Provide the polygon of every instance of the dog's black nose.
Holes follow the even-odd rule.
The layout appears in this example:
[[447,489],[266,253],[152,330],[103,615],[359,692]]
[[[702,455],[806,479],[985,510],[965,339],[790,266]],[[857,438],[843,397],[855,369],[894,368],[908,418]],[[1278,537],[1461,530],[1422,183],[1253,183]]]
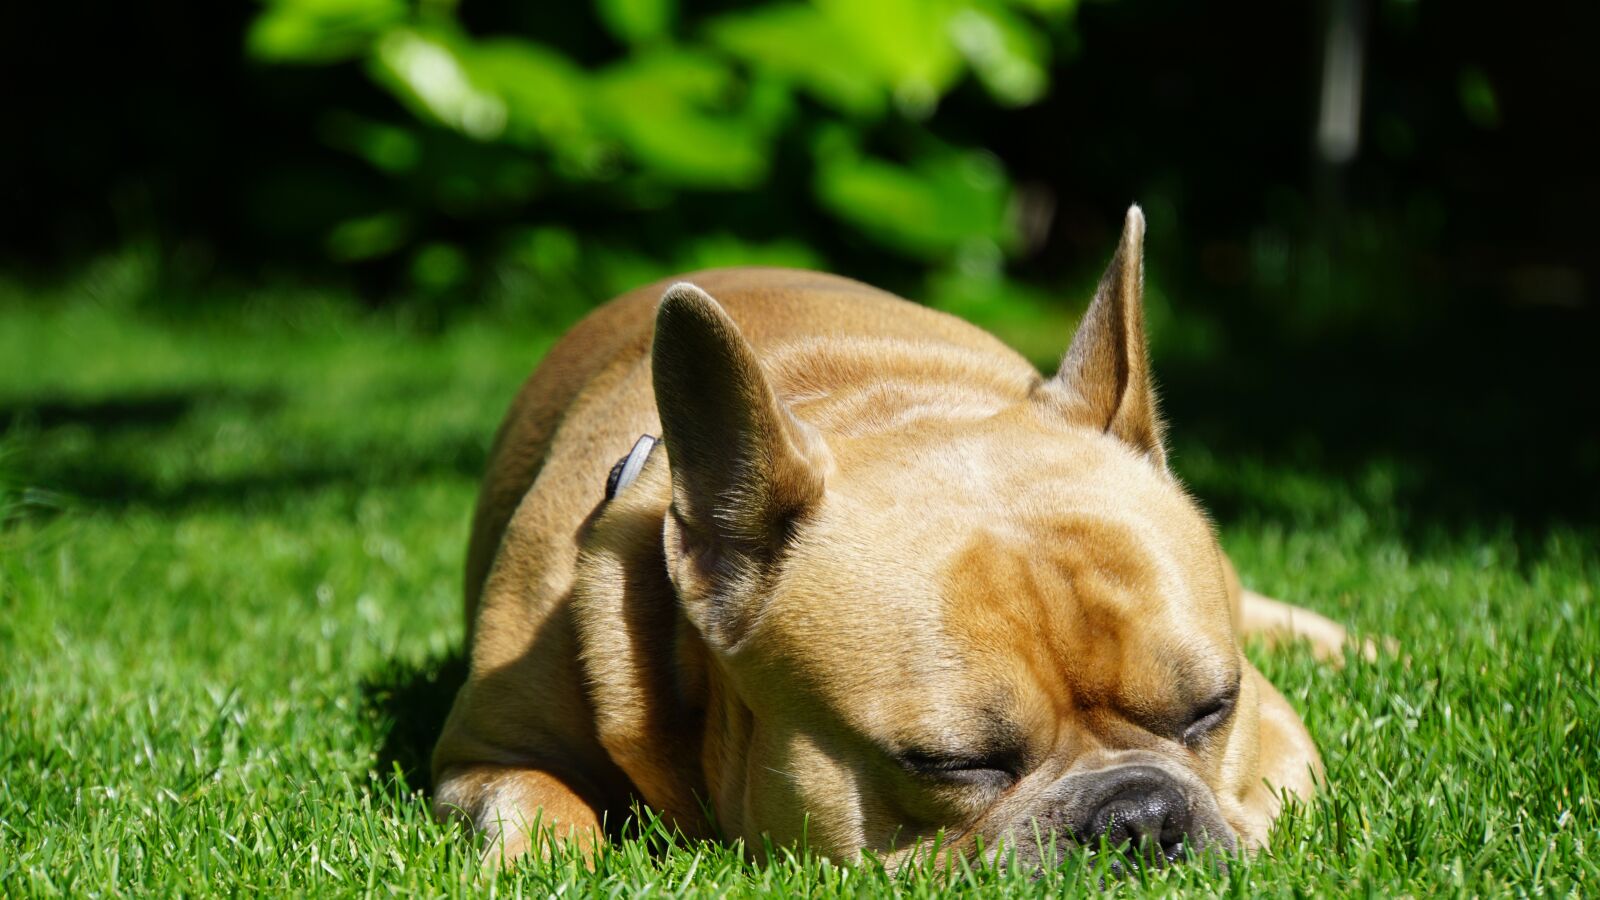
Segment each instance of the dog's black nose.
[[1154,768],[1140,766],[1117,771],[1108,780],[1109,784],[1103,797],[1079,828],[1079,840],[1089,847],[1097,846],[1103,836],[1107,846],[1125,848],[1138,855],[1176,861],[1187,855],[1191,817],[1189,807],[1182,790],[1171,778]]

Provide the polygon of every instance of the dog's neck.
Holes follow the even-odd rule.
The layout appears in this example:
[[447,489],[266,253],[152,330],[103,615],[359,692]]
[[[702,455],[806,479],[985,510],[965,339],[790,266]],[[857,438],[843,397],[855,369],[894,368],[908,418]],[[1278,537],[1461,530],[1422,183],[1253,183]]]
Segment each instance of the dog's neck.
[[709,658],[694,629],[684,620],[667,574],[661,532],[672,489],[664,452],[650,453],[632,483],[621,488],[594,514],[581,531],[572,596],[572,619],[585,650],[581,658],[600,745],[629,779],[628,790],[691,836],[705,833],[707,824],[702,805],[707,793],[700,763]]

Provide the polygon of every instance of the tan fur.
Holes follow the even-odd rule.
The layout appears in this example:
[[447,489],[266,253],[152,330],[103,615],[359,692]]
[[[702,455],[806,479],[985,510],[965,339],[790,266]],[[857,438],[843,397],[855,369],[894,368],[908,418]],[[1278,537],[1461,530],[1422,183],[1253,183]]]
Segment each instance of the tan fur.
[[[1263,845],[1283,791],[1308,798],[1321,762],[1297,715],[1239,652],[1238,633],[1308,636],[1321,652],[1337,652],[1344,632],[1328,620],[1242,590],[1203,516],[1166,471],[1138,304],[1143,221],[1135,209],[1110,271],[1056,379],[1047,380],[993,337],[956,319],[840,277],[778,269],[717,270],[684,276],[697,287],[651,284],[601,307],[554,348],[520,392],[494,446],[468,553],[466,592],[471,668],[434,755],[439,811],[461,813],[515,854],[531,843],[495,823],[540,820],[564,840],[600,841],[641,800],[691,835],[783,843],[800,840],[842,862],[866,850],[903,855],[913,840],[942,830],[958,843],[1018,834],[1063,777],[1132,761],[1161,768],[1200,792],[1245,847]],[[998,722],[1022,735],[1029,771],[998,795],[917,780],[888,756],[908,748],[981,742]],[[1235,679],[1240,683],[1236,712],[1223,730],[1196,749],[1180,745],[1162,729]],[[636,483],[603,504],[607,471],[641,434],[666,434]]]

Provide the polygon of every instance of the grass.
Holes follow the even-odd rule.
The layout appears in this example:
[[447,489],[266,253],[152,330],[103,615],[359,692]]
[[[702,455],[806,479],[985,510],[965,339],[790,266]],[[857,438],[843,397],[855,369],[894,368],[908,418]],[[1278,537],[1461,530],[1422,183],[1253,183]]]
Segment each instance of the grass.
[[[470,507],[489,438],[506,401],[554,335],[487,315],[423,336],[393,318],[317,303],[171,318],[77,295],[0,301],[0,804],[0,895],[253,892],[588,894],[1026,895],[1091,891],[1098,878],[1074,864],[1035,880],[1023,872],[902,873],[844,869],[801,853],[758,867],[732,849],[676,842],[657,826],[603,854],[592,872],[568,858],[496,875],[480,872],[468,839],[426,815],[424,759],[459,675],[459,573]],[[1303,713],[1327,760],[1331,790],[1281,822],[1272,852],[1219,873],[1195,866],[1107,882],[1111,891],[1239,894],[1592,894],[1598,891],[1600,728],[1597,528],[1585,519],[1526,523],[1504,515],[1436,516],[1413,512],[1407,491],[1429,482],[1417,460],[1374,457],[1335,471],[1310,454],[1219,452],[1186,441],[1180,414],[1174,458],[1200,497],[1219,499],[1221,538],[1251,584],[1401,642],[1406,657],[1322,667],[1297,650],[1251,653]]]

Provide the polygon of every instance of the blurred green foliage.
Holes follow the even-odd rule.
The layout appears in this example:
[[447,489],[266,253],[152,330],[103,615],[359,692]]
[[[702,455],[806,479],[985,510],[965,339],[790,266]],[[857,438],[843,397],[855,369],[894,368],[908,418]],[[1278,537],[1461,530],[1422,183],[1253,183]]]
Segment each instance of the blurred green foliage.
[[[987,104],[1014,108],[1039,101],[1048,89],[1053,37],[1070,33],[1077,0],[773,0],[726,10],[688,0],[594,0],[591,6],[553,7],[536,14],[553,21],[585,17],[609,38],[599,53],[570,26],[527,30],[550,38],[475,33],[450,0],[268,0],[249,28],[246,45],[251,58],[270,65],[359,67],[372,86],[393,99],[391,116],[330,107],[322,118],[322,137],[394,183],[375,207],[339,222],[325,235],[325,250],[339,263],[405,257],[414,287],[444,290],[472,273],[465,250],[432,236],[431,219],[501,223],[498,253],[548,278],[605,257],[607,288],[642,270],[745,262],[818,263],[813,246],[791,223],[809,221],[915,264],[974,278],[995,278],[1018,245],[1016,189],[1001,162],[987,150],[940,135],[936,118],[941,100],[970,82]],[[579,205],[596,217],[621,218],[707,196],[742,207],[739,218],[758,217],[774,191],[793,196],[798,179],[802,206],[777,236],[697,232],[668,247],[603,247],[593,233],[545,211]]]

